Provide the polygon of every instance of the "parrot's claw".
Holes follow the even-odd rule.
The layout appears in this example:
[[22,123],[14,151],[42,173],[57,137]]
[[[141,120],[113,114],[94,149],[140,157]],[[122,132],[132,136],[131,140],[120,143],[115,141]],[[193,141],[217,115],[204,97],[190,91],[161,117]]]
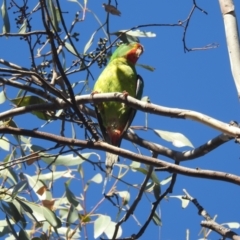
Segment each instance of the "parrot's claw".
[[129,93],[128,92],[124,90],[123,93],[124,97],[130,96],[129,95]]
[[100,93],[97,91],[93,91],[92,93],[91,91],[91,96],[93,96],[95,94]]

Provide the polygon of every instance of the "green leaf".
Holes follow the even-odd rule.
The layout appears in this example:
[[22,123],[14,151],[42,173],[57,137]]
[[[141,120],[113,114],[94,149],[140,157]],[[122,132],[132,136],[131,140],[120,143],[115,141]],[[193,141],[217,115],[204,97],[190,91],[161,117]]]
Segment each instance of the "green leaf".
[[99,173],[95,175],[92,179],[88,180],[85,186],[84,190],[85,192],[88,188],[91,182],[97,183],[97,184],[101,183],[103,179],[101,174]]
[[[30,206],[31,206],[31,203],[30,203],[19,198],[16,198],[16,199],[22,208],[26,213],[30,213],[32,216],[33,212],[33,211]],[[36,219],[34,216],[34,221]],[[39,207],[38,204],[37,207]]]
[[99,184],[101,183],[103,179],[101,174],[99,173],[97,174],[89,181],[94,182],[96,183]]
[[53,1],[51,0],[49,0],[47,1],[50,12],[52,22],[54,27],[57,32],[61,31],[61,29],[59,27],[59,16],[56,15],[60,15],[59,14],[58,10],[53,3]]
[[[20,136],[21,135],[14,135],[13,133],[13,136],[16,140],[17,141],[20,148],[20,149],[22,156],[25,156],[25,153],[21,145]],[[14,121],[13,120],[12,118],[9,122],[9,126],[16,128],[18,128],[18,127]]]
[[80,3],[76,0],[67,0],[70,2],[74,2],[78,4],[82,9],[83,11],[84,7],[80,4],[82,3]]
[[132,161],[132,162],[129,166],[133,172],[136,172],[136,168],[140,168],[141,164],[140,162]]
[[7,170],[7,177],[12,180],[13,184],[17,184],[18,180],[19,180],[18,177],[17,173],[15,172],[13,167],[9,167],[5,170]]
[[[115,231],[116,223],[112,221],[108,224],[108,225],[104,232],[107,236],[108,239],[112,239],[112,237]],[[120,237],[121,237],[122,233],[122,229],[121,226],[120,226],[117,233],[116,239]]]
[[28,20],[24,19],[23,23],[20,28],[19,31],[20,35],[22,33],[26,33],[27,25],[27,21]]
[[89,40],[85,46],[83,52],[83,54],[85,54],[91,46],[93,42],[94,38],[95,35],[97,31],[95,31],[91,36]]
[[41,152],[45,151],[45,148],[42,147],[37,145],[32,145],[31,148],[32,151],[34,152],[43,151]]
[[60,165],[65,166],[72,166],[81,164],[86,160],[84,159],[89,159],[91,155],[96,155],[98,154],[91,152],[93,153],[85,153],[81,154],[81,157],[77,156],[72,155],[74,154],[64,155],[58,155],[60,156],[53,155],[49,155],[44,153],[40,153],[41,159],[48,164],[56,165],[56,166]]
[[71,191],[68,187],[68,186],[65,182],[65,186],[66,196],[69,202],[70,203],[75,207],[77,207],[79,205],[79,201],[76,197]]
[[37,177],[34,178],[34,177],[27,175],[29,174],[24,174],[24,175],[27,179],[28,183],[31,188],[31,191],[32,189],[41,200],[42,200],[40,195],[37,193],[39,189],[43,188],[44,187],[46,186],[40,181],[39,181]]
[[138,36],[139,37],[156,37],[156,34],[151,32],[147,32],[138,30],[135,31],[131,30],[119,30],[119,31],[111,33],[110,35],[115,35],[121,39],[124,43],[135,42],[139,42]]
[[183,199],[183,195],[176,195],[174,196],[170,196],[168,197],[175,198],[176,198],[180,200],[182,204],[182,208],[186,208],[188,206],[189,202],[190,201],[184,198]]
[[155,224],[155,225],[160,226],[162,226],[162,223],[160,218],[157,212],[155,211],[152,219]]
[[94,237],[95,239],[102,235],[103,233],[106,229],[110,223],[111,222],[111,218],[108,216],[104,215],[100,215],[94,222]]
[[[4,221],[5,223],[6,226],[0,228],[0,237],[4,237],[4,238],[1,239],[7,239],[3,236],[5,236],[5,235],[10,233],[10,230],[7,224],[6,220],[4,220],[2,221],[0,221],[0,222],[3,222]],[[15,223],[11,220],[10,218],[10,222],[13,223]],[[0,223],[0,224],[1,225],[3,223]]]
[[[11,102],[18,106],[18,107],[27,106],[38,104],[43,104],[47,102],[41,98],[40,98],[36,96],[26,96],[24,97],[20,97],[15,99],[11,99]],[[39,119],[46,120],[52,119],[49,116],[42,111],[32,111],[31,113],[35,115],[36,115]]]
[[15,199],[19,202],[19,203],[28,216],[29,217],[35,221],[39,222],[46,221],[52,226],[56,228],[61,226],[61,221],[56,217],[55,213],[50,210],[47,208],[22,199],[18,198]]
[[3,33],[9,33],[10,31],[10,23],[7,8],[6,0],[3,0],[3,3],[1,7],[1,12],[3,20],[3,27],[2,29]]
[[145,102],[150,103],[150,99],[149,96],[145,96],[143,97],[142,97],[141,101]]
[[[152,192],[155,185],[156,184],[152,181],[148,182],[144,190],[146,192]],[[141,187],[141,186],[140,185],[140,187]]]
[[72,173],[71,170],[66,170],[68,171],[57,171],[44,174],[40,174],[39,176],[32,176],[32,180],[33,178],[36,182],[38,178],[38,180],[47,181],[52,181],[52,180],[54,181],[60,178],[65,177],[69,178],[73,178],[74,176],[70,174]]
[[80,56],[79,55],[75,50],[71,44],[67,42],[65,42],[65,45],[66,49],[74,55],[76,56]]
[[121,32],[116,32],[109,35],[116,35],[123,43],[138,42],[139,42],[139,39],[137,37],[129,35],[129,34]]
[[142,168],[134,168],[135,170],[144,174],[145,175],[146,175],[148,171],[146,169]]
[[6,220],[10,229],[11,229],[11,232],[16,239],[18,239],[17,233],[16,232],[8,217],[6,214]]
[[23,106],[27,106],[31,105],[40,104],[46,103],[46,101],[41,98],[40,98],[36,96],[24,96],[26,97],[21,97],[13,99],[11,99],[11,102],[20,107]]
[[158,199],[161,193],[161,188],[160,184],[156,184],[155,182],[153,189],[153,191],[156,201]]
[[26,220],[23,214],[23,210],[21,206],[18,201],[14,199],[12,202],[9,203],[13,204],[19,213],[20,214],[20,218],[19,220],[23,228],[25,229],[27,224]]
[[227,223],[220,224],[222,225],[226,225],[229,227],[227,228],[236,229],[240,228],[240,224],[237,222],[231,222]]
[[0,104],[4,103],[6,99],[5,93],[6,92],[2,91],[0,93]]
[[[134,30],[131,30],[127,32],[127,34],[135,37],[151,37],[149,38],[153,37],[156,37],[156,34],[151,32],[142,31],[138,30],[132,31]],[[117,32],[124,32],[127,30],[120,30]]]
[[143,64],[136,63],[138,64],[135,65],[143,68],[152,72],[155,71],[155,68],[151,66]]
[[12,197],[15,198],[16,195],[22,191],[27,189],[28,188],[28,184],[27,180],[22,180],[24,181],[21,181],[17,184],[14,186],[12,193]]
[[4,202],[2,202],[2,205],[3,209],[15,222],[16,223],[21,219],[21,215],[18,210],[12,202],[7,202],[5,205]]
[[21,229],[19,233],[19,239],[24,240],[31,240],[31,239],[27,233],[27,232],[22,229]]
[[[158,176],[157,176],[155,171],[152,171],[151,178],[155,183],[155,184],[159,185],[160,184],[160,180],[158,178]],[[147,166],[146,166],[147,168],[149,167]]]
[[57,228],[62,226],[58,224],[60,223],[59,222],[54,212],[47,208],[43,206],[41,206],[42,211],[45,218],[45,220],[47,220],[52,227]]
[[66,225],[67,227],[71,224],[75,222],[75,221],[79,219],[78,214],[78,212],[76,208],[71,204],[69,210],[67,217],[67,221]]
[[169,176],[160,182],[161,185],[165,185],[166,184],[172,180],[172,175]]
[[64,235],[59,239],[66,239],[77,240],[82,239],[80,235],[80,230],[78,229],[74,229],[74,231],[66,227],[60,227],[62,228],[58,228],[58,232],[60,235]]
[[130,193],[127,191],[119,191],[117,192],[122,199],[122,203],[123,205],[127,205],[129,203],[130,199]]
[[0,139],[0,148],[1,148],[6,151],[9,151],[10,149],[10,144],[8,140],[5,136],[2,136]]
[[194,148],[194,146],[192,144],[183,134],[179,133],[166,131],[153,129],[153,130],[156,134],[157,135],[163,139],[169,142],[172,142],[173,145],[177,147],[183,147],[188,146]]

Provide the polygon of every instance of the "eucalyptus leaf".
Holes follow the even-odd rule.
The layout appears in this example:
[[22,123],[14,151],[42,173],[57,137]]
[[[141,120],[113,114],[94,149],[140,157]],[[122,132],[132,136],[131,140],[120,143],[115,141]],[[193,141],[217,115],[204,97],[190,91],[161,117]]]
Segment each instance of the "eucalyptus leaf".
[[135,42],[139,42],[138,37],[156,37],[156,34],[151,32],[147,32],[138,30],[135,31],[131,30],[119,30],[119,31],[111,33],[111,35],[115,35],[121,39],[124,43]]
[[58,155],[60,156],[53,155],[49,155],[44,153],[40,153],[41,159],[48,164],[52,164],[58,166],[58,165],[67,166],[72,166],[81,164],[87,159],[91,157],[91,155],[96,155],[96,154],[92,152],[93,153],[84,153],[80,155],[82,156],[74,156],[73,154],[65,155]]
[[50,11],[49,10],[51,17],[51,18],[54,28],[57,32],[61,31],[60,27],[59,29],[59,24],[57,14],[60,14],[58,13],[57,13],[57,9],[54,4],[52,0],[48,0],[47,3],[48,3],[48,7]]
[[156,184],[155,182],[153,189],[153,191],[156,201],[158,199],[161,193],[161,188],[160,184]]
[[172,175],[169,176],[160,182],[161,185],[165,185],[166,184],[172,180]]
[[155,224],[155,225],[160,226],[162,226],[162,222],[157,212],[155,211],[152,219]]
[[231,222],[227,223],[220,224],[222,225],[226,225],[229,227],[227,228],[236,229],[240,228],[240,224],[237,222]]
[[75,50],[71,44],[67,42],[65,42],[65,45],[66,49],[74,55],[76,56],[80,56],[79,55]]
[[[39,97],[35,96],[24,96],[26,97],[21,97],[13,99],[11,99],[11,102],[18,106],[18,107],[29,106],[37,104],[42,104],[46,103],[46,101]],[[37,116],[38,118],[43,120],[47,120],[52,119],[43,111],[32,111],[31,113]]]
[[47,208],[43,206],[41,206],[42,211],[46,221],[48,221],[51,226],[55,228],[60,227],[62,227],[59,224],[59,222],[54,212]]
[[89,40],[86,44],[83,51],[83,54],[85,54],[91,46],[93,42],[94,38],[95,35],[97,31],[95,31],[91,36]]
[[24,19],[23,23],[20,28],[19,31],[20,35],[22,33],[26,33],[27,25],[27,21],[28,20]]
[[65,182],[65,186],[66,196],[70,204],[71,204],[75,207],[77,207],[79,205],[79,201],[76,197],[68,187],[68,186]]
[[3,33],[9,33],[10,31],[10,23],[8,13],[7,3],[6,0],[3,0],[3,2],[1,8],[1,13],[3,21],[3,25],[2,29]]
[[142,97],[141,101],[145,102],[150,103],[150,99],[149,96],[145,96],[143,97]]
[[2,91],[0,93],[0,104],[4,103],[6,99],[5,93],[6,92]]
[[2,136],[0,139],[0,148],[1,148],[6,151],[9,151],[10,149],[10,144],[8,140],[5,136]]
[[186,208],[188,206],[189,202],[190,201],[184,198],[183,199],[183,195],[176,195],[174,196],[170,196],[168,197],[175,198],[176,198],[180,200],[182,204],[182,208]]
[[127,205],[129,203],[130,199],[130,193],[127,191],[119,191],[117,192],[122,199],[122,203],[123,205]]
[[138,64],[135,65],[143,68],[152,72],[155,71],[155,68],[151,66],[143,64],[136,63]]
[[28,234],[24,229],[21,229],[19,233],[19,239],[24,240],[31,240],[31,239]]
[[182,134],[177,132],[172,132],[160,130],[153,129],[154,132],[160,137],[165,140],[169,142],[172,142],[173,145],[177,147],[183,147],[188,146],[194,148],[194,147],[190,141]]
[[16,223],[21,219],[21,215],[18,210],[12,202],[7,202],[6,205],[3,201],[2,204],[2,206],[5,213],[9,215],[7,216],[10,216],[15,222]]
[[99,173],[97,174],[93,177],[93,178],[88,181],[87,182],[84,189],[85,192],[88,188],[88,186],[89,186],[91,182],[97,183],[97,184],[101,183],[103,179],[101,174]]
[[14,186],[12,193],[13,198],[19,193],[22,191],[27,189],[28,188],[28,184],[27,180],[22,180],[24,181],[20,181],[19,183]]
[[111,221],[111,218],[108,216],[104,215],[100,215],[94,222],[94,238],[96,239],[103,234],[103,233],[107,228]]
[[66,226],[68,226],[73,223],[79,218],[78,216],[78,212],[76,208],[71,204],[69,209],[66,222]]
[[[112,221],[108,224],[108,225],[106,229],[104,231],[105,234],[107,235],[108,239],[112,239],[112,237],[115,231],[116,225],[116,223]],[[118,230],[117,234],[116,239],[120,237],[121,237],[122,233],[122,230],[121,225],[118,229]]]

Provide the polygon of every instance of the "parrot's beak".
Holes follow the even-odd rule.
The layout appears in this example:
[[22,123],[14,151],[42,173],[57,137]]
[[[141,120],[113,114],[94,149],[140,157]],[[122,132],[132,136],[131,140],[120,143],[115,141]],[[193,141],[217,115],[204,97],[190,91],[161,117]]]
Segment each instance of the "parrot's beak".
[[136,52],[137,57],[139,58],[140,56],[144,51],[144,50],[143,46],[139,44],[137,49]]

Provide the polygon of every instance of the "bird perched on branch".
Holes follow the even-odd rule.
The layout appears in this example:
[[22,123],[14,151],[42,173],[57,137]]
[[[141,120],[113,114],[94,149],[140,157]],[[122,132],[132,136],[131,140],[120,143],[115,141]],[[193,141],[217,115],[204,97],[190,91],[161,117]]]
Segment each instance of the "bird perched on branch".
[[[126,96],[128,95],[141,100],[143,89],[143,80],[140,75],[137,75],[135,65],[138,59],[143,52],[143,46],[135,41],[130,43],[120,45],[113,53],[108,64],[100,75],[95,84],[93,90],[93,94],[100,93],[121,92]],[[120,146],[123,135],[131,124],[136,113],[136,110],[127,106],[123,103],[113,101],[109,101],[95,105],[96,114],[103,137],[106,142],[110,144],[118,147]],[[112,173],[113,166],[118,160],[118,155],[106,152],[106,176],[109,177]]]

